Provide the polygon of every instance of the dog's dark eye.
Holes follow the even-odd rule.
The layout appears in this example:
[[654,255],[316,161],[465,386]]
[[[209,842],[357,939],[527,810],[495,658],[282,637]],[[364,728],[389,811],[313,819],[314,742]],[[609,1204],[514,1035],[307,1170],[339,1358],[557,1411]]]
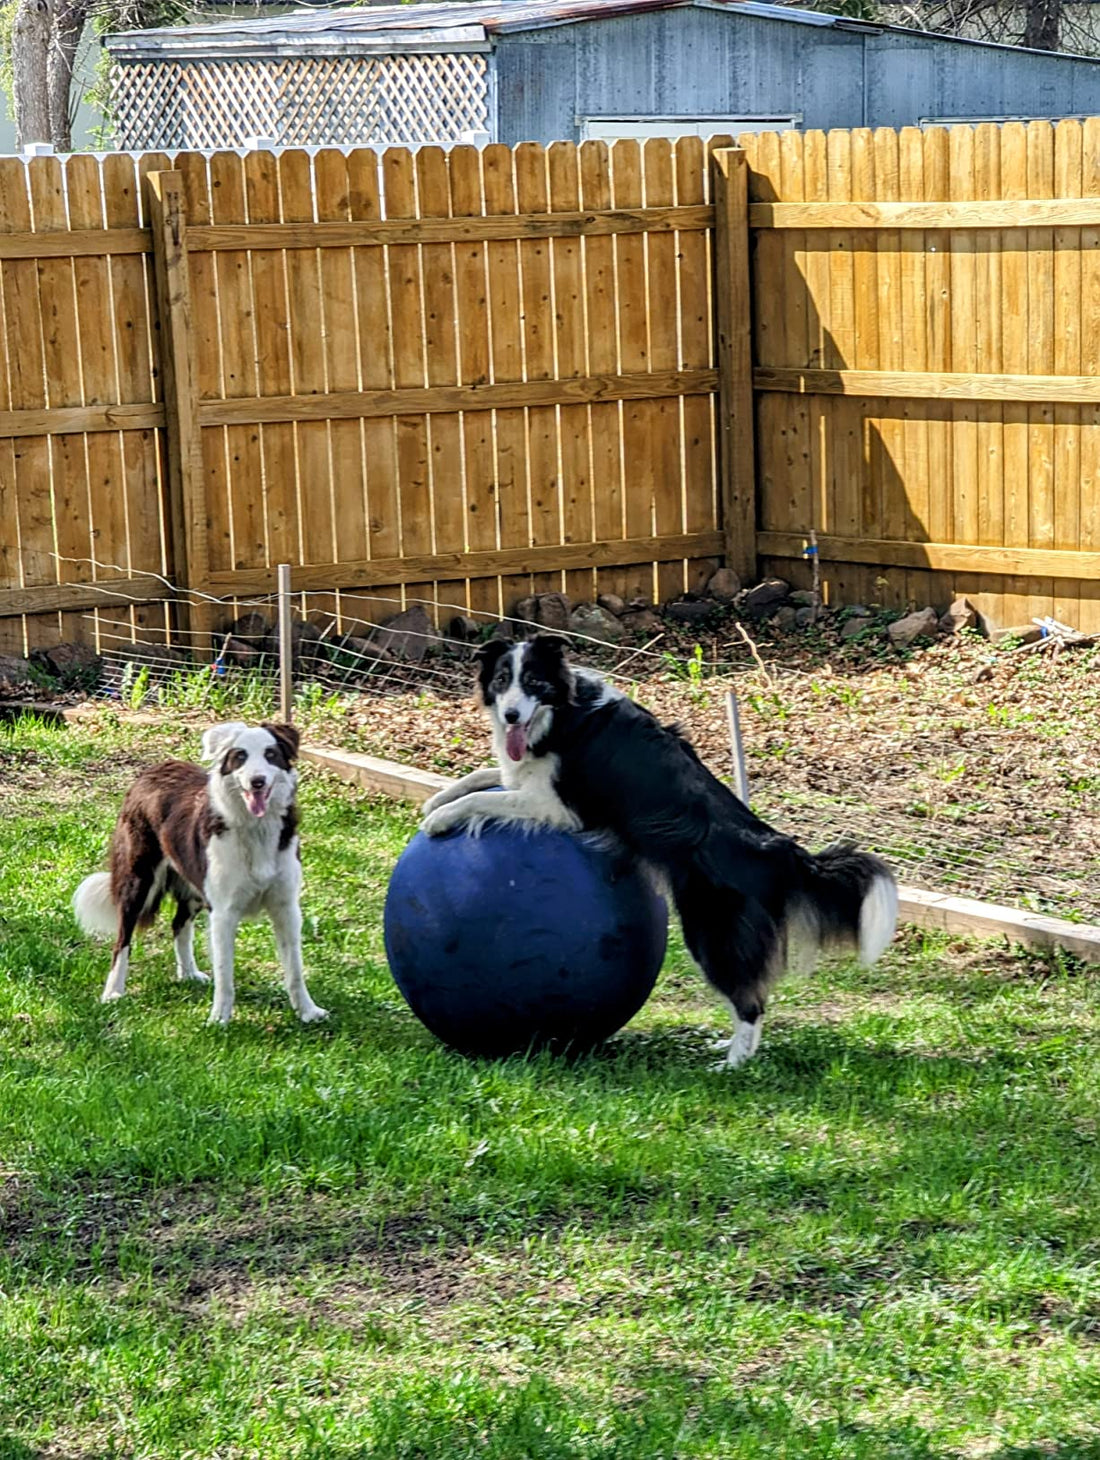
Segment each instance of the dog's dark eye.
[[283,757],[277,748],[273,747],[265,750],[265,759],[270,763],[274,765],[280,766],[284,765]]
[[222,766],[222,774],[228,774],[240,768],[245,762],[247,758],[247,752],[240,748],[235,748],[227,753]]

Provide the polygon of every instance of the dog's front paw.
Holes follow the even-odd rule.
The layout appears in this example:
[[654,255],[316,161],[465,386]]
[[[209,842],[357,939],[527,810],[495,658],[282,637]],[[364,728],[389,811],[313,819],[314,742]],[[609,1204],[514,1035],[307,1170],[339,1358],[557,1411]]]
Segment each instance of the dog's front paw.
[[297,1011],[302,1024],[322,1021],[328,1018],[329,1014],[327,1010],[312,1003]]
[[233,1004],[215,1001],[207,1021],[208,1026],[223,1027],[228,1025],[231,1019],[233,1011]]
[[435,793],[421,805],[421,815],[425,820],[435,811],[446,802],[450,788],[445,788]]
[[461,812],[456,810],[457,803],[450,803],[434,810],[425,817],[422,827],[423,832],[430,837],[436,837],[444,835],[462,824],[465,819]]
[[177,970],[177,981],[184,982],[195,983],[204,985],[211,983],[211,975],[210,975],[196,968],[191,970]]

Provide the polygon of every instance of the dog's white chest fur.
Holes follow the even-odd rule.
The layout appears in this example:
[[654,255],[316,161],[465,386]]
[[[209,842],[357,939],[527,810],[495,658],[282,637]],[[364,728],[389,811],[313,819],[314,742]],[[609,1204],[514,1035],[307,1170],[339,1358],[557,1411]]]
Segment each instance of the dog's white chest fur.
[[291,863],[295,863],[294,840],[281,852],[278,847],[282,829],[279,821],[270,822],[266,820],[250,824],[232,825],[224,832],[211,838],[208,848],[208,898],[215,887],[218,901],[233,907],[243,919],[258,917],[264,909],[265,899],[274,886],[284,879]]

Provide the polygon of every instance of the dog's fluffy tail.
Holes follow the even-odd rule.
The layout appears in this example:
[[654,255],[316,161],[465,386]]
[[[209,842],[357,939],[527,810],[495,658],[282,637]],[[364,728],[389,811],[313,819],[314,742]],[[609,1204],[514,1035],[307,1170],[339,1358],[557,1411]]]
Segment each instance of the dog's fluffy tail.
[[84,879],[75,892],[73,899],[73,910],[79,926],[87,935],[95,937],[113,937],[117,930],[118,914],[111,892],[109,872],[98,872]]
[[812,965],[819,951],[855,951],[866,966],[875,963],[893,938],[897,923],[898,895],[895,877],[882,859],[842,843],[805,858],[802,886],[795,892],[788,910],[788,938],[789,960],[794,966]]

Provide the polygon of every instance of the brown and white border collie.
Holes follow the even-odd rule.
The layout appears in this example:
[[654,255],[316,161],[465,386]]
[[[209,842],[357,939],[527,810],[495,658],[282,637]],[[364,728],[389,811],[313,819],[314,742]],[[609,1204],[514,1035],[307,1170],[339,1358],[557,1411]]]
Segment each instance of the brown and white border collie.
[[266,914],[272,923],[288,997],[303,1023],[325,1018],[327,1012],[312,1001],[304,981],[301,950],[300,869],[295,761],[300,735],[289,725],[269,724],[253,727],[235,721],[210,728],[203,736],[201,758],[214,766],[209,772],[187,762],[171,760],[147,768],[136,777],[125,798],[110,844],[109,869],[83,880],[72,900],[77,921],[88,935],[115,936],[113,963],[101,999],[108,1003],[124,995],[134,929],[151,924],[166,893],[177,901],[172,925],[178,979],[210,982],[196,965],[193,948],[194,918],[204,907],[210,911],[209,940],[213,970],[212,1024],[227,1024],[234,1009],[234,946],[239,922]]
[[894,936],[898,894],[893,874],[879,858],[843,844],[814,853],[764,823],[707,769],[685,738],[587,669],[570,665],[562,639],[540,635],[516,646],[492,639],[479,650],[479,695],[489,718],[498,767],[474,772],[424,803],[424,830],[430,837],[496,820],[608,833],[630,854],[662,875],[675,900],[687,946],[707,979],[728,1004],[734,1017],[733,1036],[721,1042],[725,1067],[735,1067],[756,1052],[770,987],[789,964],[809,969],[821,951],[850,950],[872,964]]

